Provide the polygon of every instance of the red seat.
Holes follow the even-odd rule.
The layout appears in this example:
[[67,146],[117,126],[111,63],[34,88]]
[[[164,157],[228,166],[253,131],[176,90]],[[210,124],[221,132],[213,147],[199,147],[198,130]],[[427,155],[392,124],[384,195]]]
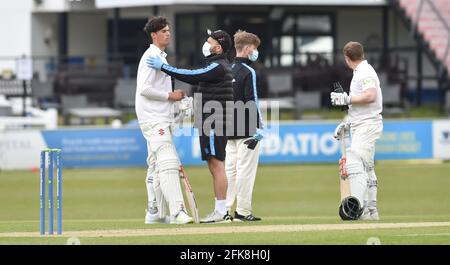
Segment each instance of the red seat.
[[[417,0],[399,0],[400,7],[404,9],[407,15],[412,19],[413,23],[416,23],[419,31],[422,35],[425,41],[429,43],[430,48],[432,49],[439,60],[443,61],[450,71],[450,54],[447,54],[447,58],[444,58],[445,54],[450,43],[450,34],[449,30],[450,24],[450,0],[431,0],[435,7],[439,11],[440,17],[436,14],[429,1]],[[417,18],[417,13],[420,1],[423,1],[419,16]],[[444,21],[441,20],[442,17]]]

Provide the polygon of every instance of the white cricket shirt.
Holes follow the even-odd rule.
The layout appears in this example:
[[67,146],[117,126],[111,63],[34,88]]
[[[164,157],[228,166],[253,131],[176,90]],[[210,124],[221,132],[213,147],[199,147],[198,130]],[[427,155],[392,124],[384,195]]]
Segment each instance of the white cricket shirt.
[[374,102],[367,104],[355,104],[349,106],[348,115],[349,121],[352,123],[359,123],[368,120],[381,120],[382,118],[381,114],[382,110],[382,96],[379,79],[375,71],[371,65],[365,59],[356,67],[354,71],[353,76],[350,87],[350,95],[353,96],[363,93],[366,89],[371,88],[376,88],[376,98]]
[[[172,86],[171,77],[163,72],[162,71],[153,69],[147,66],[146,59],[150,56],[159,56],[166,65],[167,63],[166,56],[168,55],[156,46],[152,44],[145,52],[141,58],[138,69],[137,76],[137,82],[135,102],[135,109],[139,123],[142,123],[152,121],[173,121],[173,102],[168,100],[169,92],[172,92]],[[141,94],[145,91],[145,96]]]

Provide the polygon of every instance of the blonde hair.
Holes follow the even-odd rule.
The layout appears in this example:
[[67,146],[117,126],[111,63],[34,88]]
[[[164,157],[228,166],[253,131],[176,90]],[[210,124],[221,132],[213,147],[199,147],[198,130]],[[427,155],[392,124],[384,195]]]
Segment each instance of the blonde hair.
[[252,33],[247,32],[242,30],[238,30],[234,35],[234,45],[237,51],[240,52],[247,45],[253,45],[257,48],[260,44],[261,42],[258,36]]
[[358,42],[354,42],[352,41],[350,42],[349,42],[344,46],[343,51],[344,55],[348,57],[351,61],[355,61],[364,60],[364,49],[362,44]]

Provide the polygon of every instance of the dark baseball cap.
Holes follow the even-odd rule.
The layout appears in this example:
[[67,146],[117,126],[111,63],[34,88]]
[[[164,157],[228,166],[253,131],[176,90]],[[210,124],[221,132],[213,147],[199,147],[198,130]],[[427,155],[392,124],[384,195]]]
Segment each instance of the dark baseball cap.
[[222,30],[217,30],[212,32],[212,31],[208,29],[207,32],[209,36],[217,41],[221,46],[224,52],[225,53],[229,51],[231,47],[232,44],[230,35],[226,32]]

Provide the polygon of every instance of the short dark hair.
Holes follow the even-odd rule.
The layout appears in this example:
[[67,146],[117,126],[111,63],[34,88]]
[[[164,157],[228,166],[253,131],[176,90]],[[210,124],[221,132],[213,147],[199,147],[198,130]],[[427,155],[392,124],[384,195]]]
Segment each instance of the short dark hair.
[[232,45],[232,43],[230,35],[226,32],[222,30],[216,30],[216,31],[209,33],[208,33],[210,37],[217,41],[221,46],[224,53],[227,53],[230,49]]
[[151,33],[156,32],[157,32],[167,26],[169,23],[165,17],[159,16],[155,16],[157,17],[150,18],[148,21],[145,25],[143,30],[146,33],[150,40],[152,40],[151,35]]
[[352,42],[349,42],[344,46],[343,51],[344,55],[348,57],[351,61],[355,61],[364,60],[364,49],[362,44],[358,42],[350,41]]

